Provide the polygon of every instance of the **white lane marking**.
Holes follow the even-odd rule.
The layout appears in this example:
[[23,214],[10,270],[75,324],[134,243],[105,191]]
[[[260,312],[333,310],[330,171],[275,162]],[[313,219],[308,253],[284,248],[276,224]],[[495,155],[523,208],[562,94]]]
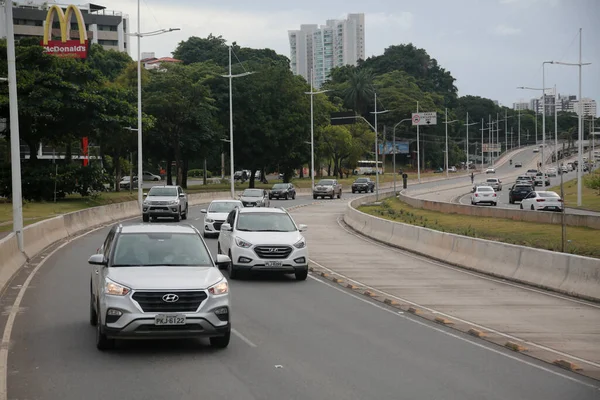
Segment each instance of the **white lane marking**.
[[476,346],[490,351],[505,357],[519,362],[535,368],[583,385],[600,391],[600,387],[551,369],[528,361],[496,349],[492,348],[487,345],[475,342],[469,338],[466,338],[445,330],[435,327],[409,316],[397,313],[384,307],[374,303],[371,301],[360,297],[343,289],[337,287],[327,282],[321,280],[309,274],[309,278],[326,285],[331,288],[354,298],[360,301],[375,307],[388,313],[431,329],[446,335]]
[[[13,326],[21,303],[27,289],[35,275],[44,264],[49,259],[58,251],[73,241],[96,231],[106,228],[106,226],[102,226],[84,233],[73,238],[60,245],[40,261],[27,278],[23,285],[21,287],[12,307],[5,326],[0,349],[0,400],[7,400],[8,361],[8,354]],[[126,221],[135,218],[130,218],[122,221]]]
[[251,347],[255,348],[258,346],[255,344],[246,337],[240,333],[240,332],[235,329],[232,328],[232,333],[233,333],[239,338]]

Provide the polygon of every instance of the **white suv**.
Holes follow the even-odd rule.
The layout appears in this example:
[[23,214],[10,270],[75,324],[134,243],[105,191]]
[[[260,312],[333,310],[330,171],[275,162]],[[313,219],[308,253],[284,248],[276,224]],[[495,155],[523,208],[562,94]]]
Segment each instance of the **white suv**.
[[230,279],[238,279],[240,274],[255,271],[264,271],[294,274],[297,280],[306,280],[308,273],[308,263],[309,257],[305,239],[301,233],[306,230],[306,225],[297,225],[287,211],[281,208],[237,208],[231,211],[221,229],[218,241],[218,253],[228,255],[231,260],[228,267]]

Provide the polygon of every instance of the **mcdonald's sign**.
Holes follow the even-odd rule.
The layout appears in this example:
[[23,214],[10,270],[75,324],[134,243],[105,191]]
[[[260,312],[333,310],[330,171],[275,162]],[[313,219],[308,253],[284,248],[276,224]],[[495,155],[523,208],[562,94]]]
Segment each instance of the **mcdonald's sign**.
[[[87,57],[89,46],[87,36],[87,32],[83,15],[78,7],[74,5],[68,5],[65,13],[58,5],[54,4],[49,7],[45,23],[43,39],[41,43],[45,52],[51,54],[62,57],[68,57],[84,59]],[[70,39],[71,16],[75,15],[79,30],[79,39],[73,40]],[[55,13],[57,17],[60,27],[61,40],[52,40],[52,28]]]

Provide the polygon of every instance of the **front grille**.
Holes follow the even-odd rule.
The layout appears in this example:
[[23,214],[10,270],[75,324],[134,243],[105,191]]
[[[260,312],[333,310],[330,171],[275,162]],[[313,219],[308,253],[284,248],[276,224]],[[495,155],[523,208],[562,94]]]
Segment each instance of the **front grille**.
[[164,211],[168,210],[168,207],[159,207],[154,206],[150,207],[150,210],[160,210]]
[[[182,292],[172,291],[166,292],[135,292],[132,297],[140,306],[144,312],[195,312],[203,301],[207,298],[207,294],[203,291],[190,291]],[[169,294],[175,294],[179,297],[178,301],[170,303],[163,301],[163,296]]]
[[137,328],[135,332],[141,333],[164,332],[200,332],[205,330],[201,324],[186,324],[184,325],[142,325]]
[[254,249],[255,253],[261,258],[266,259],[284,259],[288,257],[292,251],[292,248],[289,246],[256,246]]
[[152,200],[151,205],[166,205],[169,203],[166,201],[153,201]]

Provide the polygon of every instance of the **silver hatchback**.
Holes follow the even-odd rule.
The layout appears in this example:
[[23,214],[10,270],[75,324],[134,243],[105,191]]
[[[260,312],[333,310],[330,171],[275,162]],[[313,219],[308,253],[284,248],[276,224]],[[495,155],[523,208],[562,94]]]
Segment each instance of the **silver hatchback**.
[[96,327],[96,347],[103,351],[114,347],[115,339],[137,339],[156,338],[171,339],[191,337],[208,337],[212,346],[222,348],[229,344],[231,331],[229,284],[218,268],[230,264],[229,256],[221,255],[214,261],[199,231],[190,225],[157,225],[153,224],[118,225],[112,228],[99,251],[88,259],[92,267],[90,285],[90,324]]

